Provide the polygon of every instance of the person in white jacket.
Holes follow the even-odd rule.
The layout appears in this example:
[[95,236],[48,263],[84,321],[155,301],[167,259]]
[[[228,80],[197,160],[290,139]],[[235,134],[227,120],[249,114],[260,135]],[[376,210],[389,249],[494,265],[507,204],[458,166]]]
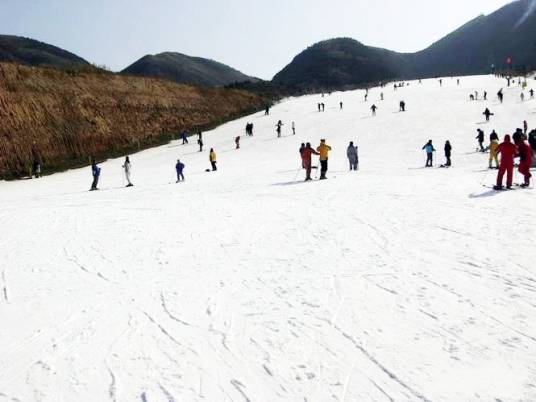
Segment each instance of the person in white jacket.
[[128,183],[126,187],[132,187],[133,185],[131,181],[131,164],[128,156],[127,155],[124,164],[122,167],[124,170],[125,177],[127,182]]

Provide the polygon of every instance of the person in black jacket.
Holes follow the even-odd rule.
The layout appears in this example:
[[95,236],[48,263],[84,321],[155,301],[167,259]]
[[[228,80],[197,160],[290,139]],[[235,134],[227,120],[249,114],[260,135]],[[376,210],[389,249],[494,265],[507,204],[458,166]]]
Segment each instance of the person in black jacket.
[[484,138],[485,136],[483,130],[479,129],[477,129],[478,134],[477,135],[475,138],[477,139],[480,147],[480,151],[483,152],[485,151],[483,144],[484,142]]
[[452,145],[451,147],[450,141],[447,140],[445,144],[444,149],[446,160],[445,166],[451,167],[451,157]]

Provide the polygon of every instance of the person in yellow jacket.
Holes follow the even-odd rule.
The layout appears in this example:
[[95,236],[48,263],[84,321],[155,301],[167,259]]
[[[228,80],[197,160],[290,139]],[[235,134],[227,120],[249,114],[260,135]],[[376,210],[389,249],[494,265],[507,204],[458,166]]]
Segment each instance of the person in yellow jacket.
[[321,173],[320,179],[322,180],[327,179],[326,174],[328,170],[328,162],[329,152],[332,148],[328,145],[325,143],[325,139],[321,139],[320,145],[317,147],[317,151],[318,151],[320,155]]
[[216,162],[217,164],[216,155],[216,154],[212,147],[210,150],[209,157],[210,162],[212,166],[212,171],[216,171],[217,169]]
[[498,150],[499,144],[498,140],[494,139],[490,142],[489,152],[490,150],[489,157],[489,168],[492,169],[493,167],[491,162],[495,161],[495,167],[497,170],[499,166],[498,157]]

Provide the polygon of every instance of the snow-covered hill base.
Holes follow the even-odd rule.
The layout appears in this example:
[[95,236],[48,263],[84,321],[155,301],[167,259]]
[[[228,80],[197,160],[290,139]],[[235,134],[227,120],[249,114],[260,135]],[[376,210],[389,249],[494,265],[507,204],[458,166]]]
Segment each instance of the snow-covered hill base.
[[[287,401],[536,401],[536,214],[534,189],[496,193],[482,186],[494,184],[496,171],[488,171],[487,155],[475,152],[477,127],[503,135],[527,122],[536,125],[536,101],[519,102],[520,87],[505,88],[505,104],[499,104],[494,95],[506,82],[490,77],[444,79],[442,89],[435,79],[400,89],[384,88],[385,101],[379,101],[381,89],[373,89],[366,104],[361,91],[292,98],[273,108],[270,117],[261,113],[227,124],[203,136],[206,148],[214,147],[218,155],[219,172],[207,173],[208,153],[197,153],[197,146],[174,143],[131,156],[135,188],[124,189],[120,159],[102,163],[101,191],[89,193],[90,168],[22,182],[0,183],[0,401]],[[310,141],[316,147],[322,137],[333,147],[327,181],[304,183],[298,151],[301,142]],[[447,138],[453,145],[452,169],[424,168],[423,144],[433,138],[437,165],[444,162],[441,151]],[[350,140],[359,144],[361,170],[349,174],[345,148]],[[186,183],[175,184],[174,165],[178,157],[186,164]],[[487,90],[490,101],[469,101],[469,93]],[[254,138],[242,136],[247,120],[255,124]],[[485,106],[495,113],[490,124],[483,123]],[[283,120],[283,138],[276,139],[275,124]],[[405,99],[408,112],[398,113],[398,102]],[[241,150],[234,150],[234,137],[242,135]],[[371,117],[369,108],[373,102],[379,107],[377,117]],[[317,111],[318,101],[327,104],[324,114]],[[296,121],[297,136],[291,136],[291,121]]]

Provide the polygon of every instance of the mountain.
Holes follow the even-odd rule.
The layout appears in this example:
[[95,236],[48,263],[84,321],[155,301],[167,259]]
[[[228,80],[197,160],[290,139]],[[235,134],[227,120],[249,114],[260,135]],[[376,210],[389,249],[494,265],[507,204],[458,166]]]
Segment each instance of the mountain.
[[412,65],[416,76],[459,75],[490,73],[492,64],[502,69],[507,67],[506,63],[507,57],[512,57],[514,65],[519,69],[528,68],[536,66],[536,0],[519,0],[505,6],[488,16],[480,16],[464,25],[460,28],[422,51],[407,56],[408,60]]
[[121,73],[132,75],[165,79],[180,83],[212,87],[223,86],[235,83],[256,80],[224,64],[208,59],[193,57],[178,53],[168,52],[155,55],[147,55],[137,61],[122,71]]
[[90,65],[87,61],[74,54],[57,47],[31,39],[16,36],[4,35],[0,35],[0,62],[12,62],[29,65],[49,65],[62,68],[77,65]]
[[423,78],[439,76],[485,74],[490,72],[492,64],[501,69],[507,68],[506,59],[512,57],[515,68],[522,71],[536,68],[536,0],[519,0],[505,6],[488,16],[479,16],[424,50],[414,53],[400,53],[367,46],[355,40],[347,38],[338,38],[317,43],[296,56],[293,61],[273,78],[275,83],[312,89],[325,88],[341,88],[397,78]]
[[399,74],[399,63],[406,63],[402,56],[392,51],[366,46],[356,40],[348,38],[338,38],[318,43],[310,47],[295,57],[293,61],[273,78],[273,82],[282,85],[291,85],[300,88],[318,89],[323,88],[338,88],[348,86],[356,86],[370,82],[396,78]]

